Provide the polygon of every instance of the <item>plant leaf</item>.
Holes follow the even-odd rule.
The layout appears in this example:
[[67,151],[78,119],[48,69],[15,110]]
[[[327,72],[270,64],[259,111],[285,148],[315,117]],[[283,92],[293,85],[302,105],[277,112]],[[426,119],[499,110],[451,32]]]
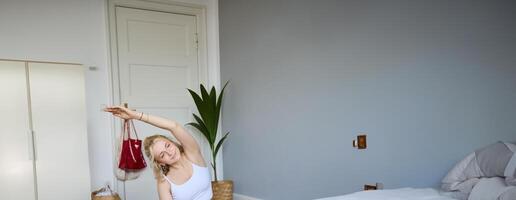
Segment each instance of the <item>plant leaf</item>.
[[212,107],[216,108],[216,101],[217,97],[216,94],[216,90],[214,86],[211,89],[209,96],[210,96],[210,102],[214,104],[210,106],[212,106]]
[[[229,81],[227,81],[223,87],[219,95],[216,105],[216,111],[217,111],[216,115],[220,117],[221,108],[224,92],[224,91],[226,87],[229,83]],[[217,119],[217,123],[218,125],[218,121]]]
[[215,155],[217,155],[218,152],[223,143],[229,134],[231,132],[227,132],[224,137],[221,138],[221,140],[219,140],[218,145],[217,143],[214,153],[215,151]]
[[189,92],[193,98],[195,102],[198,111],[202,120],[196,119],[198,122],[202,121],[207,131],[206,133],[209,135],[209,142],[212,143],[215,141],[215,137],[214,131],[216,134],[217,128],[217,126],[213,126],[214,122],[213,124],[214,119],[213,118],[214,114],[215,114],[213,110],[215,108],[210,108],[209,98],[206,97],[207,93],[203,85],[201,84],[200,83],[201,95],[204,97],[202,98],[196,93],[192,90],[188,89]]
[[200,129],[201,133],[205,136],[208,141],[211,147],[213,145],[215,138],[211,137],[211,135],[205,124],[201,118],[195,114],[193,114],[194,118],[202,129]]
[[199,95],[192,90],[188,89],[188,90],[192,97],[194,101],[199,112],[201,112],[201,110],[200,110],[202,107],[203,101]]
[[197,123],[188,123],[198,129],[207,139],[211,149],[214,157],[216,156],[230,133],[228,131],[217,143],[217,135],[218,125],[220,117],[224,91],[230,81],[227,81],[222,89],[218,97],[217,95],[217,91],[215,87],[210,88],[209,94],[204,84],[200,84],[200,91],[201,92],[197,93],[190,89],[188,90],[194,100],[196,106],[199,114],[193,114],[194,118]]
[[201,84],[200,86],[202,98],[202,104],[203,108],[202,109],[204,112],[199,111],[204,122],[205,122],[206,126],[212,135],[213,137],[213,133],[217,131],[217,124],[214,124],[214,121],[216,121],[215,117],[215,108],[211,106],[213,104],[209,101],[211,100],[209,95],[205,87]]

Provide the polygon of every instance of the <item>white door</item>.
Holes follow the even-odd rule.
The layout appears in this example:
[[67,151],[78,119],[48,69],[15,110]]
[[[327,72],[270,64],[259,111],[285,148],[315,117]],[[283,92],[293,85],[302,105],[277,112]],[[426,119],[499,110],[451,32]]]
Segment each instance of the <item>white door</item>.
[[90,179],[88,155],[85,101],[84,72],[82,66],[74,65],[37,63],[29,63],[29,79],[33,129],[34,129],[36,156],[35,154],[38,191],[38,200],[50,200],[63,199],[86,200],[90,199]]
[[[182,124],[191,122],[192,114],[195,109],[193,102],[186,88],[193,88],[197,89],[200,82],[196,33],[196,16],[118,7],[116,11],[117,45],[118,49],[118,62],[120,98],[121,102],[127,102],[132,109],[176,120]],[[158,199],[156,181],[149,166],[138,179],[119,183],[119,191],[125,190],[126,200]],[[171,135],[167,132],[138,122],[136,124],[140,139],[155,134]],[[193,136],[204,146],[204,139],[197,134]]]
[[33,165],[33,153],[32,138],[30,130],[28,95],[25,62],[0,61],[0,92],[1,96],[0,101],[0,199],[19,199],[28,200],[35,199]]

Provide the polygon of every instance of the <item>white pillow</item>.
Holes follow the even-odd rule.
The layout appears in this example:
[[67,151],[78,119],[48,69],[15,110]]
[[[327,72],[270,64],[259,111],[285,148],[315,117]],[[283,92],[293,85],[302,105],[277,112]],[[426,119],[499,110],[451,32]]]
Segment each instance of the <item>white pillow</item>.
[[491,178],[483,178],[476,184],[472,190],[468,199],[469,200],[497,200],[499,196],[501,196],[503,193],[512,188],[507,186],[504,179],[500,177],[495,177]]
[[510,189],[506,190],[499,198],[499,200],[515,200],[516,198],[516,186],[510,186]]
[[[483,176],[482,172],[478,166],[475,153],[473,152],[465,158],[455,165],[453,169],[449,171],[447,175],[443,178],[442,182],[441,189],[448,192],[459,192],[467,197],[475,185],[478,181],[478,177]],[[463,199],[462,197],[457,199]]]

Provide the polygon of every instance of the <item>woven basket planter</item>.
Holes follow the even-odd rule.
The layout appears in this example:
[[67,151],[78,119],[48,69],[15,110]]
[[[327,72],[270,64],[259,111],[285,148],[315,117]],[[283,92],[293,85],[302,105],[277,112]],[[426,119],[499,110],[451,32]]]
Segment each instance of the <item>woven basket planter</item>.
[[232,200],[233,198],[233,181],[229,180],[224,180],[222,181],[212,181],[212,185],[213,195],[212,200]]

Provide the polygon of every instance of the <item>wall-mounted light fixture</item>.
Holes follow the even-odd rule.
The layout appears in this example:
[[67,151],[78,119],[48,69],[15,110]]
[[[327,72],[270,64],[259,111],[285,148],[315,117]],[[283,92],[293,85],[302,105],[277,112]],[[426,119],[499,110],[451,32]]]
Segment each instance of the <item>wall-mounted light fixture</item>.
[[366,149],[367,147],[366,135],[364,134],[362,135],[358,135],[356,140],[353,140],[353,147],[360,149]]

